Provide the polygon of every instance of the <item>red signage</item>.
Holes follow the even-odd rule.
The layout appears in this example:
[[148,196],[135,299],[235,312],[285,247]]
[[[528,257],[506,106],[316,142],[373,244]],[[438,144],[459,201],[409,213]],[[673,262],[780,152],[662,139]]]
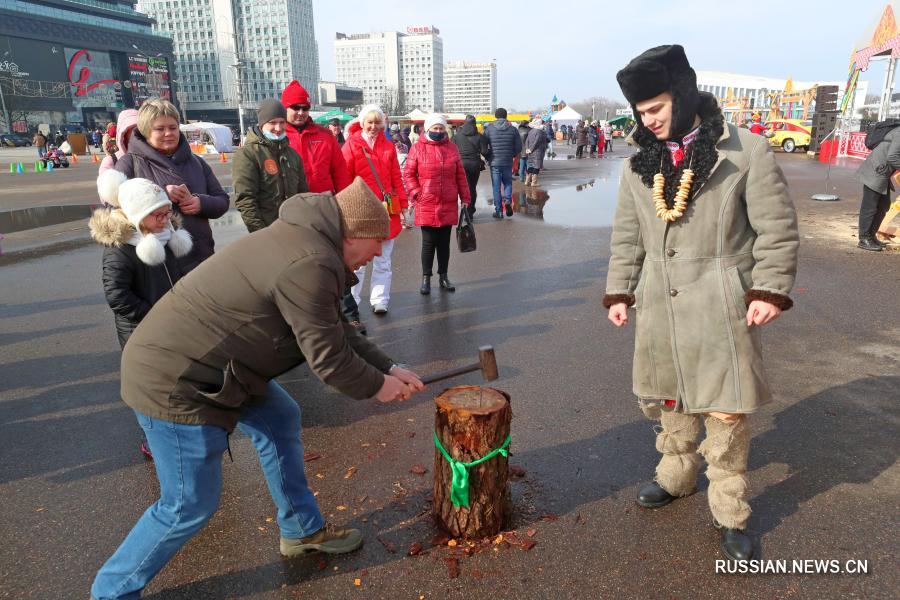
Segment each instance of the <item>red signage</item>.
[[82,66],[77,81],[74,77],[74,72],[77,64],[83,57],[88,64],[93,60],[89,50],[81,49],[74,54],[69,62],[68,69],[68,77],[69,81],[76,89],[75,96],[83,96],[92,90],[104,85],[114,84],[118,81],[114,79],[109,79],[101,80],[88,84],[88,82],[91,76],[91,72],[88,66]]

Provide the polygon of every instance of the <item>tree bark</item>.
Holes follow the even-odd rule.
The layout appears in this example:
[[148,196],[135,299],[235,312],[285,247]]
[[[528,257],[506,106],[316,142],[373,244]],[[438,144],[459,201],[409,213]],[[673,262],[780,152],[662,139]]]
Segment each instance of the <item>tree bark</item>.
[[[433,511],[437,523],[454,537],[477,538],[495,535],[504,528],[511,513],[511,499],[508,481],[508,458],[500,454],[469,469],[469,507],[454,506],[451,501],[451,488],[452,474],[450,465],[438,448],[435,448]],[[458,386],[447,390],[436,398],[435,431],[443,447],[453,459],[465,463],[480,459],[502,445],[509,434],[512,414],[508,394],[495,389],[476,386]]]

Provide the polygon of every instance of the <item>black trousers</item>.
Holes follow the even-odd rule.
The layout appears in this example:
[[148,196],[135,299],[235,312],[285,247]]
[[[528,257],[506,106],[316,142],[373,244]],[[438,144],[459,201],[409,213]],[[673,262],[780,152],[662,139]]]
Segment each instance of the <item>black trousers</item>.
[[578,145],[576,149],[576,158],[581,158],[583,155],[585,146],[583,145]]
[[859,213],[858,230],[858,237],[861,239],[867,237],[874,237],[877,230],[884,219],[890,207],[890,198],[889,194],[881,194],[865,186],[864,186],[861,204]]
[[480,176],[481,168],[481,163],[464,161],[463,164],[469,189],[472,206],[474,206],[477,195],[476,187]]
[[347,289],[341,300],[343,313],[348,321],[360,321],[359,308],[351,292]]
[[439,275],[446,275],[448,271],[449,258],[450,252],[450,242],[452,226],[436,227],[422,226],[422,250],[421,255],[423,276],[432,276],[432,269],[435,253],[437,253]]

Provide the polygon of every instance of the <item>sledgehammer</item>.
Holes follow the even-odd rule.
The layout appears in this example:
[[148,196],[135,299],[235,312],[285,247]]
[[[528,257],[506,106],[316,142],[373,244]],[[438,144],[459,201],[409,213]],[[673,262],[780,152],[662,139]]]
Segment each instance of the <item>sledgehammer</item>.
[[485,381],[492,381],[498,378],[498,369],[494,350],[493,346],[488,345],[479,347],[479,361],[465,366],[440,372],[421,378],[421,381],[426,385],[432,383],[476,371],[480,369]]

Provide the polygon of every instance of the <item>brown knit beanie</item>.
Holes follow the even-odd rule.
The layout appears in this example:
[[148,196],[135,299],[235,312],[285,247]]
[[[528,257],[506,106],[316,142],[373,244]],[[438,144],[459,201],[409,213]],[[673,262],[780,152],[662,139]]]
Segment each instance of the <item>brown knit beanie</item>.
[[344,238],[365,238],[386,239],[390,237],[390,217],[382,204],[361,177],[357,176],[353,182],[335,196],[339,209]]

